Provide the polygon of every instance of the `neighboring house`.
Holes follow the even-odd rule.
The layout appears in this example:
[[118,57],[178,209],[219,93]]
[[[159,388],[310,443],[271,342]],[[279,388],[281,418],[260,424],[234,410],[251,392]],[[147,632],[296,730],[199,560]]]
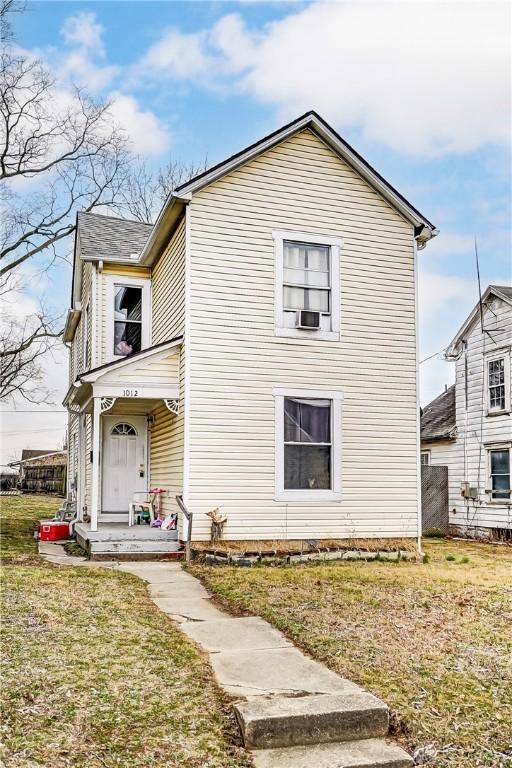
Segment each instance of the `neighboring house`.
[[38,493],[55,494],[61,496],[66,496],[67,464],[68,460],[67,451],[49,451],[24,449],[20,461],[11,463],[10,467],[19,466],[19,473],[18,486],[24,493]]
[[70,477],[76,487],[79,516],[87,515],[92,532],[113,521],[126,522],[128,505],[134,493],[157,485],[165,489],[164,511],[179,513],[179,537],[186,538],[187,523],[174,499],[179,493],[193,518],[192,539],[207,540],[210,535],[209,511],[218,507],[226,518],[225,539],[316,539],[418,536],[419,517],[419,410],[417,398],[417,253],[436,232],[432,224],[383,179],[315,113],[309,113],[179,187],[167,200],[154,227],[93,214],[78,215],[71,304],[64,337],[70,344],[70,388],[64,402],[69,411]]
[[424,409],[421,422],[422,463],[448,466],[450,524],[458,534],[473,536],[509,537],[512,533],[512,497],[510,484],[512,439],[511,395],[512,287],[491,285],[448,347],[446,358],[456,362],[456,383]]

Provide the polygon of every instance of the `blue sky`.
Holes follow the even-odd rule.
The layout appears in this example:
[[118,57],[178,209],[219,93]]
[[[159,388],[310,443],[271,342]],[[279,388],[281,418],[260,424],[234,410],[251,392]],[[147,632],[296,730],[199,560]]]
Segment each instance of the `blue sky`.
[[[156,167],[171,155],[181,161],[215,163],[309,109],[316,109],[374,166],[440,229],[440,236],[420,255],[420,347],[422,359],[445,348],[478,298],[473,239],[478,238],[483,289],[489,282],[511,283],[510,76],[510,5],[506,3],[419,3],[250,2],[242,2],[35,2],[16,21],[17,42],[23,49],[40,54],[56,74],[62,89],[77,81],[99,97],[113,98],[116,117],[130,133],[134,149]],[[435,357],[421,366],[422,402],[429,402],[453,376],[450,365]],[[64,267],[53,273],[47,292],[56,309],[62,309],[69,295],[69,274]],[[66,384],[64,363],[50,366],[60,396]],[[50,428],[60,416],[47,414],[40,420]],[[27,431],[25,443],[34,443]]]

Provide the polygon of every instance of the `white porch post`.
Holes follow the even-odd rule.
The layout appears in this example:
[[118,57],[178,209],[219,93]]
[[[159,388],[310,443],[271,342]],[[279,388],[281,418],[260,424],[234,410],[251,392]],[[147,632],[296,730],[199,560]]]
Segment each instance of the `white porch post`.
[[100,457],[100,425],[101,403],[101,397],[93,397],[93,433],[92,450],[93,454],[92,469],[91,511],[91,531],[97,531],[98,527],[99,493]]

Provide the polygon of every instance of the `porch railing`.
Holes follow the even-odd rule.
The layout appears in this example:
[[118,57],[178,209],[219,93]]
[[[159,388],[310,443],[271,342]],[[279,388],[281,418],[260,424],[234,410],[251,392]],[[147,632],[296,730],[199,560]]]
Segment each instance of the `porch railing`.
[[193,513],[189,512],[183,501],[183,495],[176,495],[176,500],[179,507],[182,512],[186,518],[188,522],[187,531],[187,537],[185,545],[185,560],[190,561],[191,537],[192,533]]

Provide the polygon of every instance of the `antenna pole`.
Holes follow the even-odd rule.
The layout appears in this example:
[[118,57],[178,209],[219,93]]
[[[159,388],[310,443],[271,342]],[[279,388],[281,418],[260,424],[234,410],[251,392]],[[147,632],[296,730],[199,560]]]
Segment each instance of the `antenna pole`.
[[481,286],[479,263],[478,251],[477,238],[475,234],[474,240],[476,268],[478,284],[479,298],[479,305],[480,315],[481,329],[482,333],[484,332],[483,315],[482,299]]

